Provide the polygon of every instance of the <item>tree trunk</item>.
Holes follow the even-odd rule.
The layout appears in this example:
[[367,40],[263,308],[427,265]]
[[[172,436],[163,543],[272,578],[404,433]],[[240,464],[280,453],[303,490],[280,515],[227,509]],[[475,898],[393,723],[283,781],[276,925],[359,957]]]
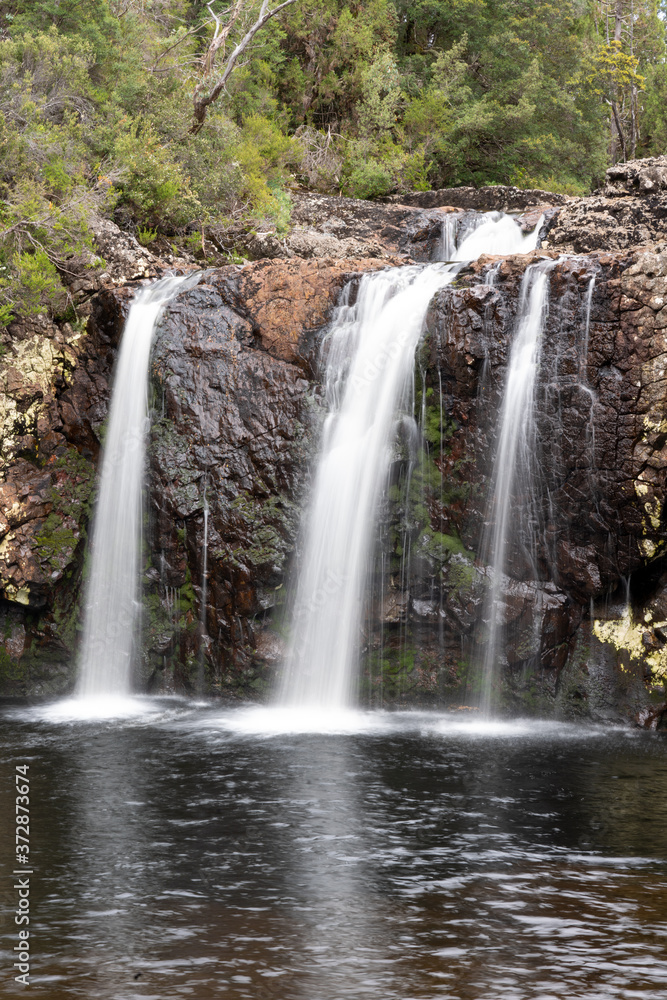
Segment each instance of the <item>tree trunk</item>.
[[[249,29],[230,55],[223,73],[208,92],[202,82],[195,90],[193,101],[193,122],[189,131],[193,134],[197,134],[203,126],[208,108],[220,95],[223,91],[240,55],[242,54],[258,32],[281,10],[297,1],[295,0],[285,0],[272,11],[268,11],[269,0],[263,0],[257,20]],[[206,75],[212,74],[216,52],[229,33],[231,23],[224,29],[220,30],[219,18],[213,15],[216,22],[216,33],[207,53],[204,65]],[[235,21],[242,7],[242,0],[237,0],[232,10],[232,17]]]

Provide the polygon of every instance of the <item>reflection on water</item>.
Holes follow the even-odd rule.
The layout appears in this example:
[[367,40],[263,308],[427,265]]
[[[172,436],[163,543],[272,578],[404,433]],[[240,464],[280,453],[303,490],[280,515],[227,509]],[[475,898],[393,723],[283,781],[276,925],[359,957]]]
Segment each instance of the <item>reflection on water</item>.
[[[428,714],[349,713],[331,721],[326,733],[311,732],[321,721],[250,708],[224,712],[173,700],[144,701],[138,711],[95,721],[68,718],[66,710],[5,712],[0,736],[3,904],[8,911],[11,899],[13,767],[30,757],[34,936],[33,991],[48,998],[238,998],[296,1000],[337,1000],[356,997],[479,1000],[655,997],[667,991],[666,938],[667,758],[665,741],[657,734],[528,722],[487,724]],[[9,981],[15,927],[6,912],[1,928],[4,991],[12,997],[24,988]]]

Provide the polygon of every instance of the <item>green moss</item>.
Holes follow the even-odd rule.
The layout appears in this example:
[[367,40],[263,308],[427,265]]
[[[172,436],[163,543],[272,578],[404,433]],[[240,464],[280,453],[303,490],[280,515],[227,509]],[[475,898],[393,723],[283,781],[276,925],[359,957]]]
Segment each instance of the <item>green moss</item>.
[[448,583],[453,591],[459,596],[466,592],[471,590],[477,582],[478,578],[478,573],[475,567],[470,554],[466,553],[465,558],[455,558],[450,561],[448,569]]
[[430,527],[426,527],[421,534],[416,545],[416,551],[425,555],[434,562],[441,563],[449,562],[454,555],[461,556],[470,562],[474,561],[474,555],[466,549],[458,535],[452,534],[445,534],[434,530]]
[[18,660],[11,658],[4,645],[0,645],[0,687],[3,691],[8,687],[17,684],[25,684],[29,676],[26,659],[22,658]]
[[196,598],[192,582],[192,578],[189,563],[186,567],[185,583],[179,589],[179,606],[181,613],[182,623],[184,627],[187,625],[185,618],[188,612],[194,613],[196,609]]
[[72,517],[79,525],[88,521],[92,510],[96,486],[96,475],[94,465],[73,447],[69,447],[66,453],[54,462],[53,469],[66,471],[66,477],[58,477],[57,485],[51,489],[51,497],[55,510],[66,516]]
[[79,540],[78,536],[71,528],[64,525],[61,514],[51,512],[43,523],[40,531],[35,537],[36,543],[36,551],[41,561],[47,561],[55,570],[62,570],[69,560],[77,545]]
[[78,599],[69,602],[66,598],[56,600],[53,611],[53,619],[58,637],[65,648],[70,651],[75,650],[77,643],[77,633],[82,629],[80,607]]
[[[58,479],[50,491],[52,509],[35,537],[37,553],[41,561],[46,561],[56,570],[62,571],[66,568],[81,539],[85,537],[92,506],[95,483],[95,469],[75,448],[70,448],[52,465]],[[65,471],[64,477],[58,473]]]
[[409,627],[403,638],[396,633],[386,635],[383,649],[373,649],[368,653],[362,666],[360,689],[362,700],[371,705],[402,702],[430,704],[435,705],[458,703],[462,698],[467,684],[468,662],[463,658],[453,661],[444,661],[441,649],[424,643],[420,633]]
[[190,609],[190,601],[180,597],[182,592],[179,592],[176,615],[161,598],[158,592],[144,594],[142,605],[144,613],[143,622],[143,646],[145,651],[151,650],[157,645],[162,646],[166,643],[172,641],[181,630],[189,628],[185,617]]
[[422,433],[427,442],[439,450],[448,451],[446,446],[458,428],[458,424],[443,411],[439,405],[432,403],[433,389],[429,387],[426,391],[426,405],[422,412],[421,401],[416,412],[423,414]]
[[234,566],[254,569],[269,568],[281,571],[290,548],[299,513],[298,506],[284,496],[269,496],[265,498],[258,498],[248,493],[242,493],[231,502],[231,508],[240,518],[248,530],[249,544],[236,547],[229,552],[213,553],[220,558],[226,556]]

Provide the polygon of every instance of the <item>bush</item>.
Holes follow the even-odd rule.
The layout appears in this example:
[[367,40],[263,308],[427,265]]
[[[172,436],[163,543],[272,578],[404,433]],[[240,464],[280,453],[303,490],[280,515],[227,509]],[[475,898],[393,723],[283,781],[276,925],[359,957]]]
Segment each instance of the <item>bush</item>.
[[32,253],[13,253],[11,263],[4,272],[6,276],[0,280],[0,291],[7,300],[0,320],[5,326],[10,321],[12,314],[35,315],[48,310],[55,314],[64,307],[66,298],[57,270],[44,251],[39,249]]
[[182,228],[201,215],[201,204],[191,189],[189,181],[165,144],[161,143],[152,123],[138,122],[130,125],[128,131],[117,139],[114,149],[116,164],[120,173],[117,185],[120,191],[119,202],[130,207],[135,223],[144,227],[158,226],[163,229],[172,230]]
[[346,193],[358,198],[371,198],[378,197],[388,194],[393,186],[393,179],[388,169],[380,163],[372,159],[353,168],[346,184]]

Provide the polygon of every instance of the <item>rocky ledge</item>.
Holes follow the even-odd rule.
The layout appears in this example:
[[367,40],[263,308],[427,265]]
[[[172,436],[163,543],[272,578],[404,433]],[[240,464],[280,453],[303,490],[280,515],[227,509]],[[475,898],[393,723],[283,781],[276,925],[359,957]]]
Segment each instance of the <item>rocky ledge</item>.
[[573,200],[554,215],[542,246],[555,248],[565,253],[588,253],[595,250],[620,250],[667,240],[667,156],[616,164],[608,170],[603,190],[592,197]]
[[[328,321],[342,286],[360,272],[387,265],[387,260],[262,262],[219,269],[173,304],[159,330],[152,364],[153,412],[151,463],[154,552],[163,553],[161,598],[148,597],[146,672],[164,665],[166,608],[176,588],[179,613],[175,620],[183,686],[188,687],[187,668],[201,639],[191,631],[198,590],[204,482],[211,509],[212,621],[231,593],[230,630],[266,604],[265,589],[274,585],[292,546],[312,424],[311,386],[317,351],[315,333]],[[0,425],[3,441],[0,489],[0,626],[0,688],[4,694],[64,692],[71,684],[80,618],[80,583],[98,459],[108,407],[110,376],[128,307],[136,286],[107,279],[89,299],[87,323],[57,325],[43,317],[11,326],[0,371]],[[147,565],[147,583],[155,583],[156,565]]]
[[[431,519],[415,535],[412,549],[416,562],[404,606],[424,650],[447,649],[441,660],[456,664],[460,675],[484,659],[484,529],[499,406],[526,268],[549,262],[549,300],[535,400],[534,491],[520,491],[512,503],[517,525],[531,523],[531,534],[516,533],[507,559],[513,570],[500,598],[506,703],[515,710],[529,704],[544,711],[656,720],[664,710],[667,675],[667,523],[665,519],[667,451],[667,246],[655,248],[566,258],[550,250],[507,259],[482,258],[461,275],[456,286],[438,292],[430,309],[424,364],[433,413],[445,413],[440,440],[432,441],[431,457],[442,478],[441,503],[436,492],[427,503]],[[424,643],[424,608],[439,613],[437,638]],[[446,539],[435,562],[433,540],[438,533]],[[494,268],[494,285],[486,283],[490,267]]]
[[[413,473],[411,506],[401,491],[406,464],[398,449],[382,518],[389,580],[372,587],[364,643],[364,692],[369,701],[448,703],[466,698],[484,642],[482,593],[486,572],[481,531],[498,406],[525,268],[541,258],[551,261],[551,296],[537,422],[540,486],[534,513],[539,525],[534,559],[526,562],[519,543],[502,598],[505,639],[505,702],[513,708],[635,719],[652,726],[664,715],[664,683],[667,672],[667,574],[665,534],[667,261],[666,157],[613,167],[603,190],[586,200],[496,188],[479,192],[457,189],[403,196],[384,205],[310,194],[296,195],[291,233],[235,234],[235,249],[262,258],[251,264],[218,267],[174,301],[160,322],[151,367],[150,552],[144,573],[143,683],[150,688],[190,690],[203,661],[210,690],[245,695],[260,692],[280,656],[287,571],[297,540],[313,445],[321,417],[318,352],[342,285],[369,269],[438,258],[443,219],[451,215],[464,226],[469,207],[512,210],[525,230],[544,216],[541,249],[530,257],[479,260],[434,299],[415,375],[419,405],[426,418],[419,471]],[[43,316],[11,326],[0,362],[0,425],[3,443],[0,471],[0,689],[3,694],[63,693],[71,686],[80,617],[80,585],[96,469],[108,406],[110,376],[122,327],[136,284],[194,261],[157,254],[105,222],[95,234],[100,258],[67,265],[75,318],[58,326]]]

